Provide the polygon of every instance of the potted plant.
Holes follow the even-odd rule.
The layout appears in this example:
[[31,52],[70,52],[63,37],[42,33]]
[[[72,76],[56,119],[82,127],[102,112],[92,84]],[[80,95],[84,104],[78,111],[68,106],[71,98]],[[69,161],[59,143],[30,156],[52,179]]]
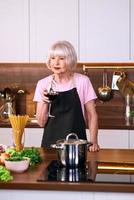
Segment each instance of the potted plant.
[[133,118],[134,118],[134,110],[130,112],[130,116]]

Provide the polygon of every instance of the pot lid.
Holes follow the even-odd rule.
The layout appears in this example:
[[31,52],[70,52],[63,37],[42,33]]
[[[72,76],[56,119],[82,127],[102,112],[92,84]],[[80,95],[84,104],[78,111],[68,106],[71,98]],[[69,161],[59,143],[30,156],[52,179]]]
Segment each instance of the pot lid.
[[59,140],[58,139],[57,144],[68,145],[75,145],[84,144],[88,144],[88,141],[87,140],[83,140],[78,138],[77,134],[73,133],[71,133],[67,135],[66,139]]

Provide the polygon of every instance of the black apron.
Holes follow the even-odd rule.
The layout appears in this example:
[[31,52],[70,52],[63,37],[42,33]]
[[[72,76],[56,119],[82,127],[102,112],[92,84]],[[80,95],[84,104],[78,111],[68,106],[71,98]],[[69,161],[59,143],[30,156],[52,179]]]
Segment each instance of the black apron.
[[53,102],[52,100],[51,113],[51,114],[55,116],[54,118],[49,118],[46,124],[45,124],[43,137],[41,146],[49,149],[51,144],[55,144],[57,140],[64,139],[65,139],[68,134],[73,132],[77,134],[79,139],[83,139],[86,140],[86,128],[80,101],[76,88],[73,88],[73,89],[63,92],[59,92],[59,94]]

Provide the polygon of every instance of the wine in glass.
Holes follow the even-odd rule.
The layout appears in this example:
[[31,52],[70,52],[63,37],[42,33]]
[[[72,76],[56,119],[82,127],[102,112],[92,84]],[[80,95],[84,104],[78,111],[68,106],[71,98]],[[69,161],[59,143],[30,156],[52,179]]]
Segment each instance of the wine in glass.
[[59,93],[56,91],[54,91],[51,87],[49,92],[48,92],[46,96],[49,98],[49,103],[48,116],[51,117],[56,117],[53,115],[51,115],[51,105],[53,100],[55,100]]

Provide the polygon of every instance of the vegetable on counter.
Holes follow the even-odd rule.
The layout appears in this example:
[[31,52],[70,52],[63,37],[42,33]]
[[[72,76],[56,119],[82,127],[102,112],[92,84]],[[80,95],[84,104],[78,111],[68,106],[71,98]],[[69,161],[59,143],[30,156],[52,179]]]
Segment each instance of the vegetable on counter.
[[42,161],[42,159],[40,155],[40,153],[38,149],[38,148],[33,147],[29,148],[25,148],[21,151],[19,152],[14,149],[16,148],[14,148],[10,147],[12,148],[8,148],[4,151],[0,151],[2,152],[0,155],[0,164],[3,164],[1,165],[0,166],[0,181],[5,182],[7,182],[13,180],[13,176],[10,174],[10,170],[9,170],[4,166],[3,165],[5,164],[5,160],[13,161],[17,161],[28,160],[26,159],[30,160],[30,166],[32,166],[32,167],[36,165],[37,164]]
[[0,166],[0,181],[5,182],[7,182],[13,180],[13,176],[9,173],[11,172],[3,166]]
[[30,158],[30,165],[33,166],[42,161],[42,159],[40,155],[40,153],[37,148],[33,147],[31,148],[25,149],[21,152],[23,157],[26,157]]
[[15,148],[10,147],[12,148],[8,148],[4,151],[7,153],[11,155],[11,156],[16,152]]
[[3,164],[4,166],[5,159],[9,158],[10,156],[10,154],[3,152],[5,153],[1,153],[0,156],[0,164]]
[[29,148],[24,148],[22,151],[18,152],[14,149],[12,148],[6,150],[6,153],[8,153],[12,156],[8,159],[6,160],[24,160],[25,157],[26,159],[26,157],[30,159],[30,166],[34,166],[38,163],[41,162],[42,158],[41,159],[40,153],[37,148],[33,147]]
[[27,159],[31,160],[27,157],[16,156],[12,156],[8,158],[5,160],[10,161],[18,161],[29,160]]
[[0,144],[0,153],[6,152],[5,151],[7,148],[7,146],[2,144]]

